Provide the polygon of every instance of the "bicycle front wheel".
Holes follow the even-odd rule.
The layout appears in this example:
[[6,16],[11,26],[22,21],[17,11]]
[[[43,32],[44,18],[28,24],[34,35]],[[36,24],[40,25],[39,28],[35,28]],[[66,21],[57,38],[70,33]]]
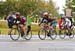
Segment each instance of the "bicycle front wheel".
[[15,41],[19,39],[20,37],[19,29],[18,31],[15,27],[15,30],[13,27],[10,33],[10,38]]
[[46,36],[46,32],[47,33],[44,29],[40,29],[38,32],[38,36],[41,40],[45,40]]

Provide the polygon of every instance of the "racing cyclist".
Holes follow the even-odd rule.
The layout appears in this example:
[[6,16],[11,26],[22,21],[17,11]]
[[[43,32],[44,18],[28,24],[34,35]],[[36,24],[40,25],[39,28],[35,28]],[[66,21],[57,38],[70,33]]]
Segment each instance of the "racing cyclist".
[[[50,30],[50,26],[52,25],[51,21],[52,23],[55,19],[50,18],[50,14],[49,16],[48,12],[44,12],[43,14],[43,18],[40,24],[39,25],[42,23],[43,23],[44,20],[47,20],[48,30]],[[47,36],[49,37],[50,35],[48,32]],[[54,23],[55,23],[55,22],[54,21]]]
[[28,29],[27,30],[26,35],[28,35],[31,30],[32,21],[34,20],[34,15],[33,17],[31,13],[30,15],[27,16],[27,23],[26,24]]
[[25,27],[26,22],[26,18],[23,16],[21,16],[19,12],[16,12],[15,16],[16,14],[16,22],[20,28],[22,32],[21,33],[21,37],[25,36],[24,35]]
[[72,35],[71,30],[70,32],[72,24],[70,19],[69,19],[65,17],[61,20],[63,20],[64,23],[65,21],[65,25],[64,25],[65,27],[70,33],[66,35],[70,35],[68,36]]
[[5,21],[6,19],[8,23],[8,29],[9,27],[8,32],[8,36],[10,34],[12,26],[13,26],[14,22],[15,18],[16,20],[15,12],[13,12],[9,13],[10,14],[6,17]]

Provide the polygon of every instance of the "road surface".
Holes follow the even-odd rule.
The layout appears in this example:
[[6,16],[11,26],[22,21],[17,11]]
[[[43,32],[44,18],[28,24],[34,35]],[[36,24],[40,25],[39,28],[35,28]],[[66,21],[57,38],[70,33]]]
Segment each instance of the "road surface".
[[58,36],[56,40],[51,40],[51,39],[47,37],[46,40],[40,40],[36,34],[36,36],[34,35],[31,40],[25,40],[21,38],[17,41],[14,41],[10,39],[10,36],[6,35],[0,35],[0,51],[75,51],[75,36],[73,39],[69,39],[67,36],[65,39],[60,39]]

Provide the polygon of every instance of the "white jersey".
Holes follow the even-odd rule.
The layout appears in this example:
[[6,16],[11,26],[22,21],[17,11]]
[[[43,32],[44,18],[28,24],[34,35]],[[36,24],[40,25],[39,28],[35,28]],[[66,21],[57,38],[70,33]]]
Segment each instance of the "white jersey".
[[71,26],[71,21],[67,18],[65,18],[66,24],[64,25]]

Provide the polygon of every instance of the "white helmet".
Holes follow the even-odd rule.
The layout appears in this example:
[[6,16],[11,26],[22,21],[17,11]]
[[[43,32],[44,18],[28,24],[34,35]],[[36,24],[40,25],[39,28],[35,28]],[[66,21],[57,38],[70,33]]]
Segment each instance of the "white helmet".
[[51,12],[49,15],[52,16]]
[[43,15],[48,15],[48,12],[44,12]]

